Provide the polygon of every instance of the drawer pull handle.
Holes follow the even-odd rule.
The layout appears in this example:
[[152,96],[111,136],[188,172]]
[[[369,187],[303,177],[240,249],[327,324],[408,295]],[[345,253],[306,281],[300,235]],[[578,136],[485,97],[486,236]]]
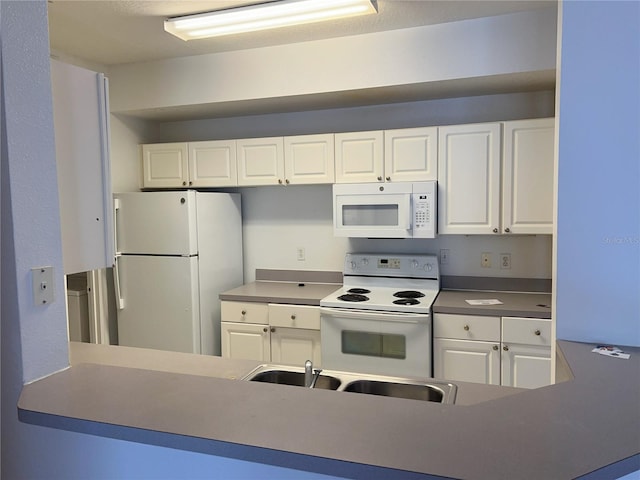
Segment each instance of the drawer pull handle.
[[242,310],[241,313],[241,315],[244,315],[242,316],[246,315],[247,311],[246,313],[246,310]]
[[275,327],[271,327],[270,330],[273,334],[276,330]]
[[509,351],[509,347],[506,345],[504,345],[503,348],[504,351]]
[[296,315],[294,314],[292,314],[291,317],[292,320],[295,320],[296,319]]
[[500,348],[496,345],[493,345],[493,350],[497,350]]
[[268,332],[268,328],[266,327],[264,327],[263,330],[263,332],[266,332],[264,333]]
[[466,331],[469,331],[470,329],[469,325],[464,325],[463,329]]
[[541,331],[538,329],[539,330],[535,330],[534,333],[536,336],[540,336],[541,335]]

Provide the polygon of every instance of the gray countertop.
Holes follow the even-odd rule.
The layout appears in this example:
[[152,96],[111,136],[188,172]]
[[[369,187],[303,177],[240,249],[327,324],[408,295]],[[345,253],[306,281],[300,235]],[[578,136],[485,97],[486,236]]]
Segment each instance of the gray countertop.
[[[442,290],[433,305],[433,313],[462,314],[492,316],[509,316],[542,318],[551,319],[551,294],[545,293],[506,292],[498,291],[460,291]],[[479,300],[482,299],[497,299],[503,303],[498,305],[469,305],[465,300]]]
[[[593,345],[561,341],[558,345],[574,375],[572,380],[541,388],[493,398],[468,406],[452,405],[230,380],[252,363],[207,358],[200,368],[210,367],[225,378],[119,366],[81,363],[24,387],[18,405],[20,420],[34,424],[318,472],[351,478],[432,478],[489,479],[576,478],[598,470],[598,478],[615,478],[640,468],[640,348],[628,348],[631,360],[606,357],[591,352]],[[171,363],[179,357],[161,352],[129,352],[132,357],[150,355]],[[76,360],[89,359],[87,351],[74,354]],[[200,359],[181,357],[185,367]],[[109,356],[107,348],[97,355]]]
[[290,282],[268,281],[255,281],[222,293],[219,295],[219,299],[225,301],[236,301],[291,304],[304,305],[319,305],[321,299],[330,294],[342,286],[341,284],[327,283]]

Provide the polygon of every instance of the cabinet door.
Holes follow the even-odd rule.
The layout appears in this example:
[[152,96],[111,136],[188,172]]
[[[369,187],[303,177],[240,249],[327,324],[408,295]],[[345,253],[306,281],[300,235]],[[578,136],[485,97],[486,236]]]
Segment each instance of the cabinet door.
[[377,182],[384,181],[383,172],[384,167],[383,162],[383,148],[384,136],[382,131],[370,131],[366,132],[355,132],[335,134],[336,183],[348,183]]
[[554,145],[554,118],[505,122],[503,136],[503,195],[502,226],[504,233],[538,234],[552,234],[553,222]]
[[270,361],[271,356],[269,330],[267,326],[258,324],[247,324],[241,323],[221,322],[221,331],[222,357],[226,358],[255,360],[260,361]]
[[321,134],[319,135],[311,135],[284,137],[285,183],[298,184],[312,184],[333,183],[335,178],[334,145],[334,134]]
[[312,360],[314,367],[320,367],[321,363],[321,355],[320,330],[312,330],[293,328],[275,327],[271,327],[271,356],[272,362],[299,366],[303,366],[306,360]]
[[438,338],[434,338],[434,377],[441,379],[500,385],[500,352],[499,343]]
[[502,348],[501,369],[502,385],[523,388],[537,388],[543,386],[549,385],[551,381],[551,347],[503,343]]
[[237,185],[236,152],[236,144],[234,139],[229,141],[217,141],[193,142],[189,144],[189,185],[196,187],[209,187],[232,186]]
[[417,128],[388,130],[384,132],[384,169],[386,181],[418,181],[437,180],[437,131],[437,127],[428,127],[424,128]]
[[440,127],[438,143],[438,182],[439,234],[488,234],[500,232],[500,134],[501,128],[500,124],[492,123]]
[[245,186],[274,185],[281,184],[284,182],[284,150],[282,137],[272,137],[270,138],[242,139],[236,141],[238,166],[238,185]]
[[142,188],[173,188],[187,186],[188,178],[188,148],[187,143],[167,143],[163,144],[148,144],[142,146],[143,174]]

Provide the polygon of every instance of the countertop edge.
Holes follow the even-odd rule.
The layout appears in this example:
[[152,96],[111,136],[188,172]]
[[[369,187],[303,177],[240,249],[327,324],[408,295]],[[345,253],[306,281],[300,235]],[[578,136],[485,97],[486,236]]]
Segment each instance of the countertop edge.
[[[499,410],[503,426],[497,426],[500,432],[511,432],[509,421],[524,420],[517,413],[520,408],[554,404],[549,425],[530,422],[533,432],[518,438],[530,449],[535,447],[540,439],[553,439],[555,447],[563,451],[553,454],[566,456],[573,461],[548,460],[556,463],[537,473],[547,474],[554,468],[563,470],[553,478],[588,478],[597,472],[597,478],[615,478],[640,469],[640,433],[633,430],[628,418],[620,419],[621,412],[629,410],[629,402],[636,407],[640,399],[637,378],[627,378],[640,366],[640,348],[631,348],[632,360],[611,359],[590,352],[590,345],[559,340],[558,346],[575,376],[574,380],[466,407],[428,405],[430,409],[407,404],[407,410],[434,413],[430,422],[458,421],[469,433],[480,427],[497,428],[492,422],[489,426],[486,416]],[[170,419],[175,427],[142,428],[138,425],[110,421],[108,415],[100,421],[90,406],[80,404],[69,406],[67,394],[59,385],[76,381],[84,367],[84,382],[96,372],[119,383],[124,367],[88,365],[76,366],[25,386],[18,402],[19,419],[23,422],[55,428],[152,444],[350,478],[370,478],[375,475],[391,475],[395,478],[459,478],[462,466],[452,465],[448,474],[440,468],[435,474],[426,467],[409,471],[388,465],[362,463],[362,459],[371,457],[368,447],[351,446],[350,451],[356,453],[349,458],[349,452],[330,457],[318,455],[314,445],[296,445],[286,449],[281,447],[287,438],[267,436],[262,446],[231,441],[231,434],[224,438],[205,437],[184,427],[178,419]],[[166,375],[173,375],[171,379],[210,392],[224,392],[220,382],[234,382],[231,389],[234,393],[257,387],[244,382],[134,369],[128,369],[132,379],[164,380]],[[363,404],[363,419],[368,418],[367,407],[387,406],[392,399],[387,399],[343,397],[341,401],[330,395],[336,392],[308,392],[290,386],[293,399],[314,400],[310,393],[319,395],[317,406],[344,407],[349,412]],[[597,449],[586,456],[580,449],[580,441],[595,443],[600,447],[605,444],[594,436],[582,439],[571,435],[579,422],[581,431],[598,432],[598,422],[616,420],[616,427],[621,439],[604,452]],[[487,445],[477,445],[473,451],[465,450],[467,457],[478,462],[477,478],[490,478],[493,466],[487,464]],[[528,450],[527,459],[519,458],[520,478],[527,478],[527,468],[532,468],[531,455],[544,457],[550,445],[542,445],[537,451]],[[607,401],[620,403],[609,405],[610,409],[600,410],[603,399],[588,395],[598,386],[619,391],[621,395],[607,395]],[[428,450],[418,452],[397,451],[389,458],[404,457],[405,461],[422,463]],[[263,385],[263,394],[281,396],[283,386]],[[339,422],[334,433],[336,438],[341,438],[348,428]],[[67,400],[62,410],[56,411],[55,397]],[[95,384],[83,388],[107,390],[109,385]],[[582,417],[580,412],[599,413],[602,418]],[[626,374],[623,379],[611,373],[621,369]],[[396,439],[408,446],[411,442],[401,436]],[[135,418],[135,412],[124,412],[125,418]],[[52,394],[45,402],[41,399],[43,392]],[[576,401],[582,402],[581,409],[571,408]],[[565,423],[562,429],[554,424],[560,419]],[[501,457],[508,457],[509,451],[499,451]],[[314,426],[314,417],[303,418]],[[319,422],[315,422],[320,430],[327,427]],[[339,421],[341,414],[330,409]],[[504,449],[508,449],[512,442],[505,442]],[[435,449],[447,449],[446,443]],[[294,425],[301,420],[294,415]],[[576,459],[583,459],[583,464],[575,463]],[[463,439],[456,437],[456,445]],[[442,441],[452,441],[445,436]]]

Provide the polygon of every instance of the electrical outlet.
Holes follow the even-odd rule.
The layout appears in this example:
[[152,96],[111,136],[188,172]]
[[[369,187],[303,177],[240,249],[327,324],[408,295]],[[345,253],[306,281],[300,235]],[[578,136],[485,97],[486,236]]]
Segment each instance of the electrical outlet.
[[503,269],[510,269],[511,267],[511,254],[509,253],[504,253],[500,254],[500,268]]
[[484,268],[491,268],[491,263],[492,265],[491,258],[492,254],[487,252],[483,252],[481,258],[481,266]]
[[440,253],[440,263],[441,265],[445,265],[449,263],[450,252],[449,249],[441,249],[439,253]]
[[300,261],[305,261],[305,251],[304,247],[297,247],[297,260]]

